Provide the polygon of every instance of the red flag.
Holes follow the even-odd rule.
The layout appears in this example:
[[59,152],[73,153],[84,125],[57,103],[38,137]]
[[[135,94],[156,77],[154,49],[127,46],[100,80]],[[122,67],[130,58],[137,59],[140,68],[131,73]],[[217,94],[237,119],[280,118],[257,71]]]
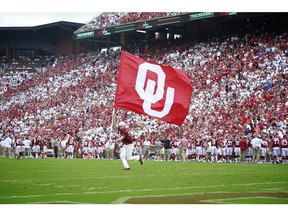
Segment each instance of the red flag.
[[163,121],[181,126],[188,113],[192,88],[189,77],[181,70],[144,60],[129,53],[122,51],[121,55],[114,106],[120,108],[153,117],[157,118]]

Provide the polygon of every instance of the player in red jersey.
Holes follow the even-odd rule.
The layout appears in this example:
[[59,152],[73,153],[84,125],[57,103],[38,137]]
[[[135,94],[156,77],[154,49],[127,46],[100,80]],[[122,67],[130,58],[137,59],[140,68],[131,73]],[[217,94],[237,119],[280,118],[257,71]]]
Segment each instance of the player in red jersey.
[[245,138],[243,134],[240,138],[239,145],[240,143],[240,149],[241,153],[240,160],[241,163],[245,162],[246,155],[248,148],[248,142],[246,138]]
[[23,151],[23,147],[22,149],[23,144],[21,139],[19,138],[16,139],[15,153],[15,157],[18,159],[20,159],[21,155],[22,157]]
[[230,161],[228,162],[232,163],[233,157],[233,151],[234,139],[233,141],[232,136],[228,136],[227,143],[227,162]]
[[223,138],[220,144],[221,156],[222,157],[221,162],[227,162],[227,150],[228,140],[225,136],[224,139]]
[[99,159],[103,159],[104,158],[103,154],[104,154],[103,148],[104,150],[104,143],[101,141],[98,142],[97,151],[97,158]]
[[199,135],[195,140],[195,147],[196,161],[200,162],[201,161],[202,161],[204,156],[203,151],[203,142],[201,138],[200,137]]
[[240,153],[241,155],[240,146],[240,140],[239,136],[236,136],[235,139],[235,143],[234,150],[235,156],[234,156],[236,164],[238,162],[240,162]]
[[34,158],[39,158],[40,150],[40,137],[35,138],[37,137],[35,137],[33,140],[34,143],[33,148],[32,150],[34,154]]
[[82,154],[82,158],[85,159],[85,158],[90,159],[90,151],[91,153],[90,147],[90,143],[88,142],[91,142],[87,139],[83,141],[84,143],[83,142]]
[[214,135],[210,138],[211,146],[211,162],[215,162],[214,163],[218,161],[218,141],[215,134],[212,134]]
[[262,160],[261,162],[267,163],[267,150],[269,147],[269,143],[266,135],[263,135],[262,138],[263,142],[261,144],[260,155],[260,159]]
[[69,137],[66,144],[67,147],[66,150],[67,151],[66,158],[71,158],[71,159],[73,158],[74,146],[74,142],[73,137],[68,134]]
[[278,164],[279,162],[281,152],[281,148],[280,145],[281,141],[280,137],[279,137],[277,132],[275,130],[273,137],[272,137],[273,153],[273,163],[277,162]]
[[90,148],[91,146],[90,150],[91,148],[92,159],[96,159],[99,158],[98,149],[98,141],[95,140],[95,139],[91,139],[93,140],[90,140],[91,145]]
[[46,158],[46,154],[47,148],[46,143],[44,139],[40,139],[39,142],[40,149],[40,153],[39,157],[42,159]]

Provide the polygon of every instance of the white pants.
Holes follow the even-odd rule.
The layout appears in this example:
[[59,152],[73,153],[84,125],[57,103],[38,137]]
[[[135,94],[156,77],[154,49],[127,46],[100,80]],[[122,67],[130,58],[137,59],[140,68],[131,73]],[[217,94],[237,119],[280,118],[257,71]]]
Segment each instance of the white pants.
[[288,155],[288,148],[282,148],[282,157],[287,157]]
[[240,156],[241,151],[240,153],[240,147],[236,147],[234,148],[235,156]]
[[73,153],[74,150],[74,146],[73,145],[69,145],[67,148],[67,152],[69,153]]
[[132,156],[132,152],[133,152],[134,145],[131,143],[132,144],[127,144],[126,146],[125,143],[121,149],[120,156],[121,161],[122,159],[122,163],[124,167],[125,168],[129,168],[129,166],[127,160],[139,160],[140,158],[140,156],[138,155]]
[[280,147],[273,147],[273,156],[275,157],[279,155],[280,155]]

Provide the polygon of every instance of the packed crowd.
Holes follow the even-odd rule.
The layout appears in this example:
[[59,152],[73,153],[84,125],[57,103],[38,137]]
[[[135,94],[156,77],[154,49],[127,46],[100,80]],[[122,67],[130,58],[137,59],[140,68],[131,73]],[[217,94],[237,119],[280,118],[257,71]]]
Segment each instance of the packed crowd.
[[[263,146],[267,151],[264,159],[269,154],[272,161],[280,160],[287,162],[288,156],[286,152],[287,144],[288,103],[287,94],[288,69],[287,64],[288,49],[287,44],[287,32],[279,34],[270,33],[250,34],[228,37],[222,41],[216,38],[212,38],[205,42],[177,43],[166,46],[162,44],[142,46],[126,50],[144,59],[150,60],[184,70],[190,77],[193,89],[189,114],[181,127],[165,123],[158,120],[122,110],[117,118],[126,122],[135,140],[135,153],[144,154],[146,149],[144,143],[146,137],[154,148],[149,149],[157,160],[190,160],[203,161],[207,152],[209,145],[216,146],[217,151],[213,152],[210,161],[239,161],[240,153],[235,152],[237,144],[242,137],[248,140],[246,160],[251,162],[252,136],[257,135],[263,140]],[[106,153],[105,146],[110,146],[108,138],[117,136],[111,125],[111,116],[116,86],[120,52],[111,50],[105,57],[97,53],[83,53],[76,56],[70,56],[60,57],[43,68],[39,68],[37,73],[22,72],[14,76],[9,75],[1,77],[0,88],[0,113],[1,154],[8,153],[7,158],[12,156],[10,149],[14,146],[24,146],[23,141],[27,139],[31,141],[30,147],[31,153],[25,153],[34,157],[45,156],[45,150],[58,146],[63,149],[59,157],[96,158],[105,158]],[[188,144],[185,159],[180,157],[178,153],[182,146],[180,141],[184,135],[188,140]],[[172,142],[169,148],[170,158],[164,157],[164,143],[160,141],[167,135]],[[112,144],[115,155],[119,149],[118,143]],[[160,146],[161,151],[155,155],[156,147]],[[228,145],[232,145],[232,152],[228,151]]]
[[148,20],[160,17],[170,16],[174,16],[182,13],[184,12],[104,12],[106,13],[101,13],[99,16],[95,17],[89,22],[76,31],[76,33],[97,29],[110,27],[118,25],[122,25],[127,23],[131,23],[137,21]]

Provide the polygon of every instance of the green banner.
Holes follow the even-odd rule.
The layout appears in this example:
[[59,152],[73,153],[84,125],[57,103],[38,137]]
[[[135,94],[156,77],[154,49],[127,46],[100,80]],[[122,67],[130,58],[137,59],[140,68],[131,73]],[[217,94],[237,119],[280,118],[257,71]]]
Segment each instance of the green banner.
[[79,39],[93,37],[94,35],[94,31],[89,31],[91,32],[85,32],[76,34],[76,39]]

